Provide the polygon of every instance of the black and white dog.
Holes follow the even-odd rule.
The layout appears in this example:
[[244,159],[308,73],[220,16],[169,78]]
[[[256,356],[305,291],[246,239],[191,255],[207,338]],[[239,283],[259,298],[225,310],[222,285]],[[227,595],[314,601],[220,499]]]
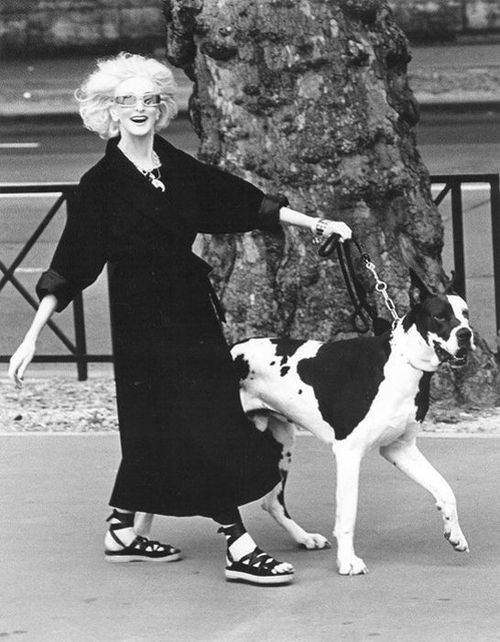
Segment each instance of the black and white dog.
[[459,525],[455,496],[449,485],[417,449],[416,437],[429,406],[429,387],[432,374],[444,360],[455,366],[465,365],[468,348],[474,348],[465,300],[455,294],[430,292],[412,271],[410,295],[411,309],[393,330],[380,336],[324,343],[310,340],[255,338],[236,344],[231,351],[239,374],[242,406],[259,430],[271,430],[275,439],[283,445],[280,466],[282,482],[264,498],[262,505],[297,543],[309,549],[329,547],[329,543],[322,535],[309,533],[292,520],[285,507],[284,489],[292,458],[296,427],[306,430],[331,446],[336,459],[337,473],[336,515],[334,534],[338,546],[337,561],[339,573],[345,576],[367,573],[365,562],[354,553],[353,540],[357,508],[359,471],[362,458],[371,449],[377,447],[384,458],[425,488],[435,497],[437,507],[442,513],[445,537],[457,551],[468,551],[468,544]]

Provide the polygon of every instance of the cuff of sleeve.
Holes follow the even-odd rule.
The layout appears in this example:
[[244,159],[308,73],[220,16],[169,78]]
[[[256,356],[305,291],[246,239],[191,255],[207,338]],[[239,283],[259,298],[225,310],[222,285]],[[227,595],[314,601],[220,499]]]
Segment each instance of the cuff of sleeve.
[[51,294],[55,296],[57,300],[56,312],[60,312],[67,307],[74,297],[76,293],[72,287],[69,281],[54,270],[50,269],[43,273],[36,286],[36,292],[40,301],[46,295]]
[[284,195],[278,194],[270,194],[264,196],[260,206],[258,214],[260,223],[259,225],[259,229],[270,231],[275,231],[280,229],[279,211],[281,207],[289,206],[289,201]]

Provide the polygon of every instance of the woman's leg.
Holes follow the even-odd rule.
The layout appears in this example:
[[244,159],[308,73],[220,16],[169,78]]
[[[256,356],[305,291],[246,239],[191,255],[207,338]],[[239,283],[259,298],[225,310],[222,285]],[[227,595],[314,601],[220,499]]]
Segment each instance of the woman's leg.
[[138,535],[134,529],[134,512],[115,508],[107,521],[111,523],[104,539],[106,561],[115,562],[147,561],[156,562],[167,562],[179,560],[182,554],[179,549]]
[[226,539],[226,564],[225,575],[228,580],[234,580],[243,581],[255,584],[284,584],[293,581],[294,571],[292,564],[280,562],[264,552],[259,548],[244,526],[238,508],[233,509],[213,516],[214,520],[220,525],[218,532],[223,533]]

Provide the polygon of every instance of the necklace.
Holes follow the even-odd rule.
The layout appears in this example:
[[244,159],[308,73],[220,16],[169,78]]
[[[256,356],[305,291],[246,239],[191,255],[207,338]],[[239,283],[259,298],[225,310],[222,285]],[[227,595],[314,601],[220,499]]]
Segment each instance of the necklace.
[[156,151],[153,151],[153,166],[149,169],[144,169],[138,165],[129,157],[125,154],[127,157],[140,172],[150,181],[154,188],[159,189],[163,192],[165,191],[165,185],[160,178],[160,172],[161,162]]
[[160,174],[159,167],[155,167],[150,170],[144,170],[136,166],[143,175],[149,179],[153,187],[160,189],[163,193],[165,190],[165,185],[160,178]]

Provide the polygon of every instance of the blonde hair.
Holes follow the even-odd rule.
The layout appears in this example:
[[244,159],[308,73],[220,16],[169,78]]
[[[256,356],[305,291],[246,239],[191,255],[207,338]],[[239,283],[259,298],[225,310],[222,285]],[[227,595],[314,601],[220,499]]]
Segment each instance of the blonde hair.
[[75,97],[79,104],[79,109],[85,128],[95,132],[102,138],[107,139],[117,136],[119,132],[119,125],[111,119],[109,108],[113,104],[114,90],[120,83],[130,78],[141,77],[150,79],[156,86],[161,97],[159,108],[160,115],[155,124],[155,131],[165,128],[177,114],[178,108],[174,98],[177,87],[172,73],[168,67],[155,59],[125,52],[121,52],[114,57],[98,60],[96,70],[90,74],[75,93]]

